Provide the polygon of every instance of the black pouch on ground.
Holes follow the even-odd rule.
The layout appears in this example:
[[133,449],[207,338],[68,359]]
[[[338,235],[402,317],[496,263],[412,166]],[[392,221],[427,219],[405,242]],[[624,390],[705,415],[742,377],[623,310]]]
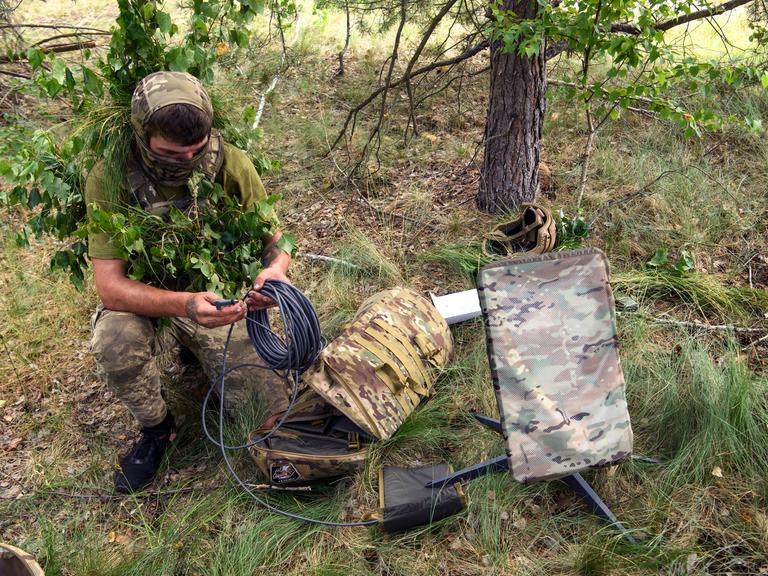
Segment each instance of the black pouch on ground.
[[441,463],[436,465],[413,469],[385,466],[380,470],[380,506],[381,526],[385,532],[394,532],[432,523],[462,511],[466,505],[465,495],[460,484],[447,485],[441,488],[425,488],[427,483],[449,475],[453,470],[449,464]]

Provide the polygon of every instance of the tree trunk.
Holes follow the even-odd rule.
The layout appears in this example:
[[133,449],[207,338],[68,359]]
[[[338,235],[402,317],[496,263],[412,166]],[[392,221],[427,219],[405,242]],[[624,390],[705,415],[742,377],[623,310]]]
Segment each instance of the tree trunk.
[[[497,40],[491,44],[491,85],[485,137],[485,152],[477,201],[478,208],[487,212],[516,211],[522,203],[532,202],[539,186],[538,168],[540,160],[540,146],[546,103],[545,99],[546,77],[544,45],[534,57],[521,56],[516,51],[503,53],[504,44],[502,40]],[[537,0],[504,0],[504,9],[510,9],[522,19],[534,19],[538,13]]]

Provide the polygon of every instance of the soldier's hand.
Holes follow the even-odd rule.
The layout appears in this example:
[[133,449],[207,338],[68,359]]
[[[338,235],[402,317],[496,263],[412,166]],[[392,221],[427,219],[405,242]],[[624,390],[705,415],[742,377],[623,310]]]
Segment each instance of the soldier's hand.
[[271,266],[262,270],[260,274],[256,277],[252,288],[245,297],[245,302],[249,310],[256,310],[263,309],[275,306],[275,302],[270,298],[260,293],[259,291],[267,280],[273,280],[290,283],[284,271],[278,267]]
[[238,321],[244,318],[247,311],[246,306],[241,300],[232,305],[223,307],[219,311],[213,303],[222,297],[212,292],[201,292],[191,294],[187,299],[185,308],[187,316],[195,322],[200,325],[207,328],[211,328],[228,325]]

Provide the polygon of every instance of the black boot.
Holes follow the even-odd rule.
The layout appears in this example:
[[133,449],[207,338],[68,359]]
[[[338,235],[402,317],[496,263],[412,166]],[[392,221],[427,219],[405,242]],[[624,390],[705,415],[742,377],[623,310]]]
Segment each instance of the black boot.
[[151,427],[145,427],[141,429],[141,436],[129,452],[122,458],[114,476],[115,490],[119,493],[128,494],[139,490],[148,484],[156,474],[168,444],[175,432],[175,423],[171,413],[167,412],[165,419],[160,423]]

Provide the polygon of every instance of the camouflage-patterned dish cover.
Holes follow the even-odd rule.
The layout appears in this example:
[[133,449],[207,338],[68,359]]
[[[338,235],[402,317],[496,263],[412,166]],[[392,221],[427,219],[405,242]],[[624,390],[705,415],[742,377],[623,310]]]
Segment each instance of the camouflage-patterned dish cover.
[[596,248],[548,254],[494,263],[483,268],[478,277],[479,297],[485,321],[489,359],[511,471],[518,482],[526,483],[566,476],[587,468],[607,465],[626,459],[632,452],[632,433],[626,401],[624,380],[619,361],[614,302],[608,280],[608,269],[606,256]]
[[421,401],[431,394],[435,369],[446,365],[453,348],[453,340],[447,324],[432,303],[413,290],[405,288],[394,288],[377,293],[365,301],[343,333],[325,348],[311,370],[304,375],[304,381],[331,404],[369,434],[381,440],[389,438],[399,427]]

